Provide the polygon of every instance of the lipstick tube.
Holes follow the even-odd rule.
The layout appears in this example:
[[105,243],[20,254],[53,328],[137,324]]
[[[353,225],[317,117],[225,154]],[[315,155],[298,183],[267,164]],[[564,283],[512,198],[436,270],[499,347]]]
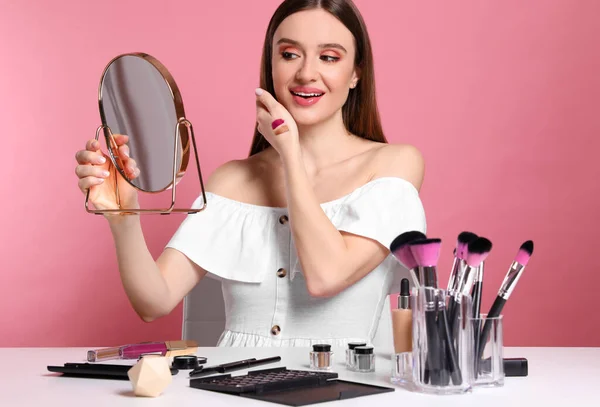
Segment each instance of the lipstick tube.
[[153,354],[169,357],[184,355],[191,355],[196,353],[198,345],[196,341],[189,341],[181,340],[179,341],[149,342],[134,344],[129,344],[117,347],[105,348],[92,350],[88,350],[87,357],[88,362],[94,362],[107,360],[124,359],[139,359],[141,356]]

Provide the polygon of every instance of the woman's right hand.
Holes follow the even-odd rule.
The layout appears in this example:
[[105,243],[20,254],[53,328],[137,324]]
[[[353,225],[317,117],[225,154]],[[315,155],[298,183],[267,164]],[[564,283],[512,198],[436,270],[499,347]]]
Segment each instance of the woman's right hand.
[[[98,141],[92,139],[87,142],[84,150],[77,151],[75,157],[78,164],[76,167],[75,172],[79,179],[78,186],[85,196],[89,189],[89,201],[97,210],[114,209],[119,209],[115,186],[115,176],[118,187],[121,209],[139,209],[136,189],[118,174],[109,157],[102,152]],[[135,161],[129,157],[128,136],[124,135],[112,134],[118,147],[117,154],[124,166],[127,176],[131,179],[138,177],[140,172]]]

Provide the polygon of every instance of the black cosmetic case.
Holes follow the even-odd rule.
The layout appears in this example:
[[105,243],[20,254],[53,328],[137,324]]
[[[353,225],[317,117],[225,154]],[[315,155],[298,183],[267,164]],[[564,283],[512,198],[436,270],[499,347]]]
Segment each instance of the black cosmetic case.
[[389,392],[394,392],[394,388],[371,385],[343,380],[338,380],[338,373],[297,370],[289,370],[284,367],[270,369],[251,371],[244,375],[234,377],[229,374],[223,375],[190,379],[190,387],[206,390],[219,392],[291,406],[302,406],[329,401],[340,400]]

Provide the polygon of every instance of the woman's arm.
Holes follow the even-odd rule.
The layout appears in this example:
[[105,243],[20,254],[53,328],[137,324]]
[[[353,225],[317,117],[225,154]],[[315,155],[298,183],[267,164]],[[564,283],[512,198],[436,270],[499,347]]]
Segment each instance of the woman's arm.
[[[309,293],[314,296],[321,297],[333,296],[360,280],[381,263],[389,253],[389,249],[378,242],[369,238],[338,231],[323,211],[309,182],[299,150],[292,148],[281,155],[284,165],[287,199],[291,229],[301,266],[306,280]],[[420,189],[423,176],[423,160],[421,154],[413,147],[408,146],[388,145],[378,151],[374,159],[384,164],[375,178],[383,176],[397,176],[407,180]]]
[[[115,243],[119,270],[123,286],[131,304],[136,312],[144,321],[149,322],[169,314],[200,281],[208,273],[181,252],[172,248],[166,248],[155,262],[148,249],[140,222],[140,215],[128,215],[111,217],[110,224]],[[206,181],[206,190],[217,193],[223,193],[236,188],[243,181],[245,173],[237,161],[232,161],[222,165],[214,171]],[[192,216],[204,216],[201,212]]]
[[173,249],[167,248],[155,262],[147,246],[140,222],[139,215],[118,216],[109,222],[115,245],[119,272],[124,289],[132,306],[138,315],[146,322],[150,322],[171,312],[191,288],[195,286],[206,273],[181,253]]
[[[307,289],[311,295],[319,297],[334,296],[367,275],[389,255],[389,249],[378,242],[369,238],[338,231],[323,211],[310,184],[301,155],[298,131],[296,124],[290,113],[267,92],[257,88],[257,115],[258,129],[280,155],[284,166],[287,202],[290,218],[290,225],[298,256],[307,284]],[[412,183],[419,190],[421,185],[423,174],[423,160],[421,154],[413,147],[407,146],[387,145],[377,151],[373,159],[378,163],[378,171],[374,177],[393,176],[403,178]]]

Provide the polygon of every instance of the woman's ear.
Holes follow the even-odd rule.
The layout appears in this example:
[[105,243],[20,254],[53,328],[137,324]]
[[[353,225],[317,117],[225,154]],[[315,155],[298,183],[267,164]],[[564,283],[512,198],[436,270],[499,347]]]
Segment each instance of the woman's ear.
[[352,78],[350,85],[350,88],[354,89],[357,85],[357,84],[360,79],[360,69],[356,67],[353,73]]

